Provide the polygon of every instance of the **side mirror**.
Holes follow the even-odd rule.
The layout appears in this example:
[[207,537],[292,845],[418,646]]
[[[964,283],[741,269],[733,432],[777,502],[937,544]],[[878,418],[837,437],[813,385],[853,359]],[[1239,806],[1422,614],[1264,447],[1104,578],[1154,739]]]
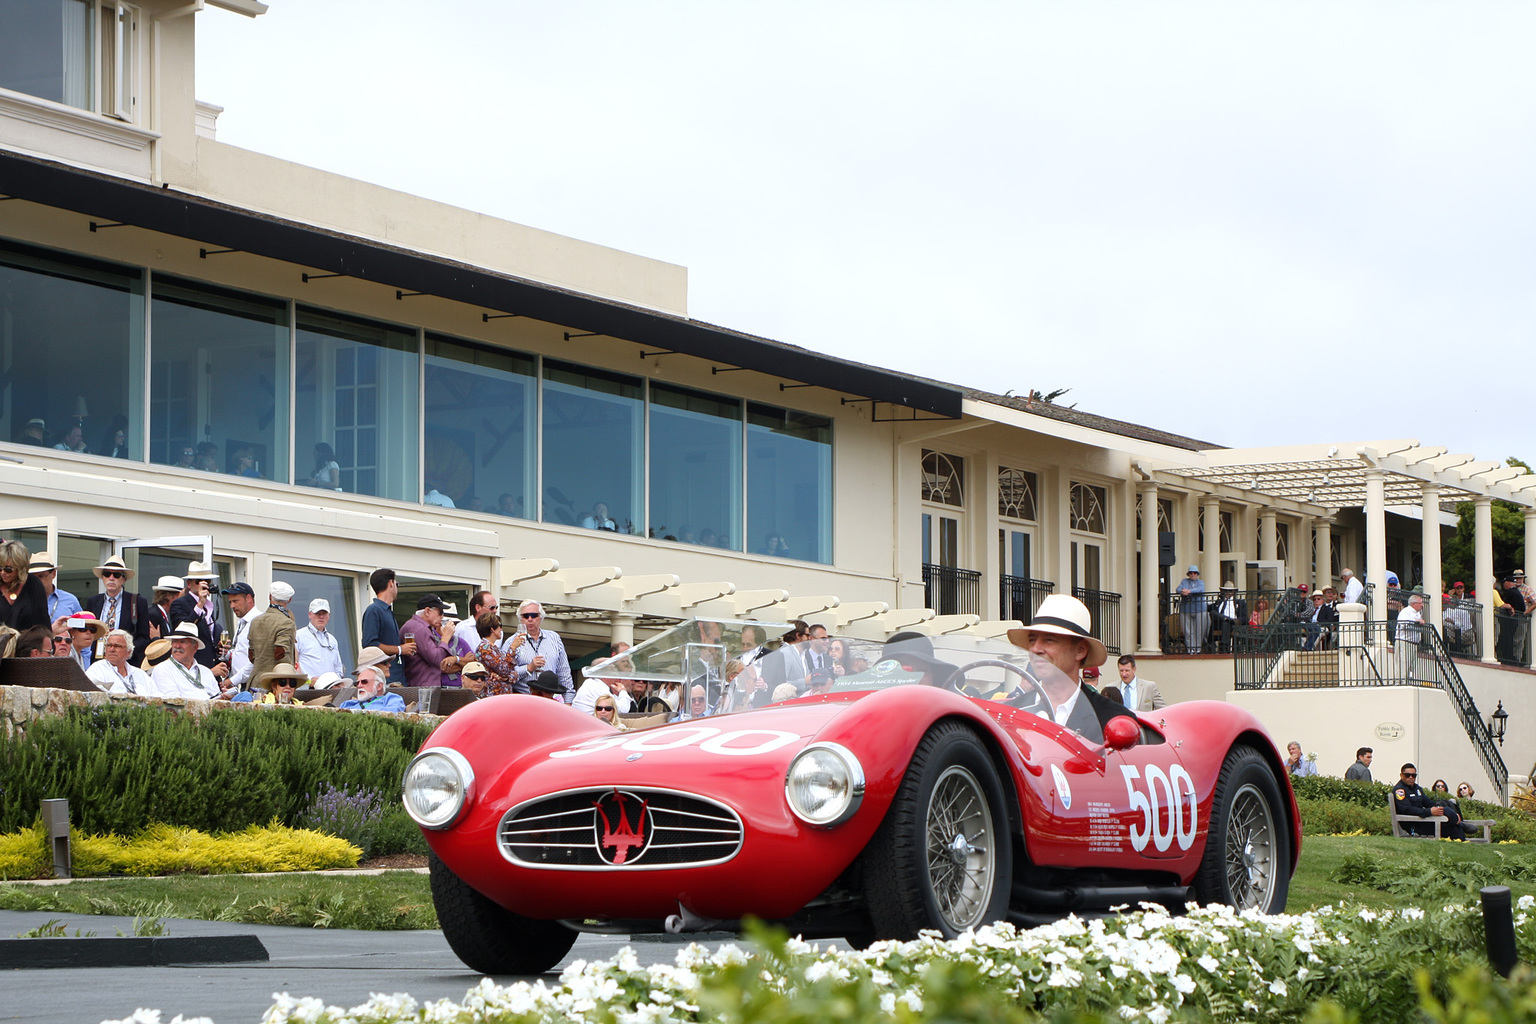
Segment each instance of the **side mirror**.
[[1119,751],[1127,749],[1139,742],[1141,731],[1140,723],[1132,716],[1115,716],[1105,725],[1105,745],[1107,749]]

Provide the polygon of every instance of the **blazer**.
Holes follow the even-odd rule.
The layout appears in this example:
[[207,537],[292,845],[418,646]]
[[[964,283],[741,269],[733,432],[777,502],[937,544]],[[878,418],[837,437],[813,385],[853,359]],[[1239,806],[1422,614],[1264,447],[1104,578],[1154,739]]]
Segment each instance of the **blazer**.
[[[150,641],[149,626],[151,619],[149,602],[140,595],[125,591],[120,596],[120,617],[122,628],[133,635],[133,651],[130,661],[136,666],[142,658],[144,650]],[[103,592],[88,597],[85,608],[99,619],[103,618],[109,597]]]
[[1166,706],[1166,700],[1161,694],[1160,689],[1156,683],[1137,675],[1135,680],[1137,685],[1137,706],[1129,709],[1136,712],[1148,712]]

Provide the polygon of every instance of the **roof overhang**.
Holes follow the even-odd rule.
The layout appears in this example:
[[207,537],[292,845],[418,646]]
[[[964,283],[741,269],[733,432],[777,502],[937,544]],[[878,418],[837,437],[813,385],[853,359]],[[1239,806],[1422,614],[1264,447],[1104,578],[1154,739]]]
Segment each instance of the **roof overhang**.
[[1384,504],[1421,506],[1427,488],[1438,488],[1437,502],[1444,511],[1459,503],[1484,496],[1536,508],[1536,474],[1495,462],[1477,460],[1471,455],[1449,453],[1444,447],[1426,447],[1413,440],[1399,440],[1293,446],[1256,449],[1220,449],[1201,452],[1203,464],[1168,468],[1163,473],[1208,487],[1235,487],[1260,495],[1335,508],[1358,507],[1365,505],[1367,475],[1374,471],[1382,475]]
[[268,5],[257,0],[207,0],[208,5],[254,18],[268,12]]
[[6,195],[51,207],[289,263],[319,272],[339,274],[498,312],[516,314],[669,352],[679,353],[950,419],[961,417],[961,390],[704,323],[505,274],[366,238],[266,215],[175,190],[122,179],[0,149],[0,177]]

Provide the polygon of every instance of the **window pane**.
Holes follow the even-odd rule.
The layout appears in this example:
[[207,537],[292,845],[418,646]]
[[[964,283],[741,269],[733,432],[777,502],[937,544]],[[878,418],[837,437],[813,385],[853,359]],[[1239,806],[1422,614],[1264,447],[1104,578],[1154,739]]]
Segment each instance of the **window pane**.
[[295,628],[301,630],[310,624],[308,609],[312,599],[323,598],[329,603],[331,613],[325,630],[336,638],[344,667],[350,672],[355,665],[356,635],[361,619],[361,611],[356,606],[356,579],[353,575],[308,571],[273,565],[273,579],[287,582],[293,587],[295,595],[290,607],[293,614]]
[[[151,317],[153,328],[151,352],[150,459],[155,462],[256,478],[288,482],[288,336],[286,304],[158,275],[152,281]],[[183,455],[189,450],[195,453],[189,461]]]
[[425,473],[427,488],[435,487],[458,507],[528,518],[533,514],[535,416],[537,407],[535,362],[531,357],[476,346],[436,336],[427,337],[425,381]]
[[4,31],[0,33],[0,86],[33,96],[82,108],[89,108],[92,97],[92,28],[91,5],[85,0],[12,0],[3,6]]
[[740,401],[675,387],[653,384],[651,390],[650,433],[650,535],[706,546],[741,550],[742,426]]
[[[46,446],[67,445],[77,450],[142,458],[143,330],[142,279],[137,272],[94,261],[79,260],[22,246],[0,246],[0,364],[11,371],[0,383],[0,436],[19,443]],[[28,426],[35,418],[42,426]]]
[[832,560],[832,425],[830,419],[752,403],[748,406],[747,449],[748,538],[751,551],[830,564]]
[[631,533],[643,531],[641,489],[643,458],[643,411],[641,379],[548,360],[544,364],[543,453],[543,521],[577,526],[591,517],[595,523],[598,502],[604,503],[618,533]]
[[418,427],[419,359],[416,333],[398,327],[304,309],[298,313],[296,390],[295,483],[414,502],[421,500],[418,471]]

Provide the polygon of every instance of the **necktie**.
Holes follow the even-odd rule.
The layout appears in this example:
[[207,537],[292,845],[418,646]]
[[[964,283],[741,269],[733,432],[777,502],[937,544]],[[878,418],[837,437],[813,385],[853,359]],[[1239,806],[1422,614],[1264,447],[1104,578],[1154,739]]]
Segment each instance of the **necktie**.
[[110,629],[117,629],[117,608],[118,598],[114,596],[109,599],[108,613],[107,611],[106,622]]

